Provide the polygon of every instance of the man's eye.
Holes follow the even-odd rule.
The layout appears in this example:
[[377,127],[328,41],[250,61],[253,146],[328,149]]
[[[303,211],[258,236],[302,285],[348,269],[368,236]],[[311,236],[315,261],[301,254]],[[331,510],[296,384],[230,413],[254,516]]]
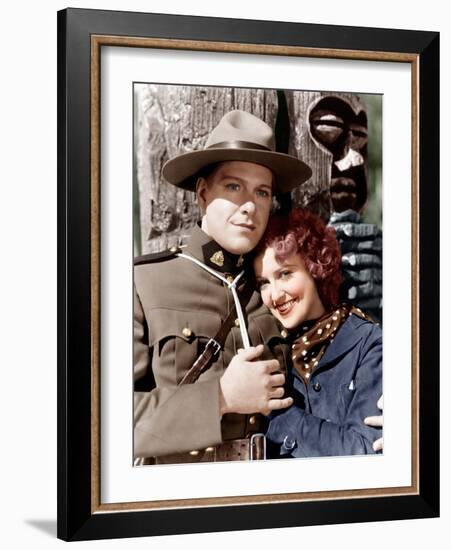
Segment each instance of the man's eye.
[[240,189],[240,185],[237,183],[227,183],[226,186],[227,189],[231,191],[239,191]]

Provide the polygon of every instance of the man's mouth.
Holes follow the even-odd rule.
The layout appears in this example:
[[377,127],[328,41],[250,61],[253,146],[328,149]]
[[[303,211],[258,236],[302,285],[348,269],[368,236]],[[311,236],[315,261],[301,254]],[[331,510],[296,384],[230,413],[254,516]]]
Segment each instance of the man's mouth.
[[233,223],[234,226],[250,231],[256,230],[255,229],[255,225],[250,223]]
[[294,306],[297,301],[297,299],[292,299],[288,301],[287,301],[282,304],[277,305],[275,306],[277,311],[283,316],[287,315],[290,313]]

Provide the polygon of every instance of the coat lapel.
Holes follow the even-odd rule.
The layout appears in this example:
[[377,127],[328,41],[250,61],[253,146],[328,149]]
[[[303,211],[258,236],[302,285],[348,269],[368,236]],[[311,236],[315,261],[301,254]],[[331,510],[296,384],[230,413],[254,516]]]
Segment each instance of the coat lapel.
[[343,324],[338,331],[334,340],[328,347],[316,370],[326,368],[331,364],[335,362],[346,354],[361,341],[362,337],[361,335],[357,336],[356,323],[357,318],[351,315]]

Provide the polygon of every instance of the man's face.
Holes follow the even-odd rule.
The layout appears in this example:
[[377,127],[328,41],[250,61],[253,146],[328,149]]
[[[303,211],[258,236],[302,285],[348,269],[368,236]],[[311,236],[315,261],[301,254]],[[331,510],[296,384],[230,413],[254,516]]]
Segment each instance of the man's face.
[[231,253],[239,255],[247,253],[254,249],[262,236],[268,221],[271,205],[273,175],[269,169],[263,166],[252,163],[239,161],[228,161],[221,163],[218,167],[207,179],[201,178],[198,184],[197,193],[199,203],[204,213],[202,220],[202,229],[223,248]]

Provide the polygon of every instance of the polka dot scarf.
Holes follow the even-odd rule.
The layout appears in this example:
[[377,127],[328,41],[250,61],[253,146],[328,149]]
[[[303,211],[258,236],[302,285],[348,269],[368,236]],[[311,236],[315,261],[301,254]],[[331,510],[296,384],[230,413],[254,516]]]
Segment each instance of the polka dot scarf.
[[343,304],[314,321],[308,321],[302,324],[292,336],[293,341],[292,348],[292,357],[293,365],[303,380],[306,385],[313,372],[317,367],[328,346],[334,339],[337,332],[348,316],[353,314],[366,320],[372,319],[364,313],[358,308],[350,304]]

